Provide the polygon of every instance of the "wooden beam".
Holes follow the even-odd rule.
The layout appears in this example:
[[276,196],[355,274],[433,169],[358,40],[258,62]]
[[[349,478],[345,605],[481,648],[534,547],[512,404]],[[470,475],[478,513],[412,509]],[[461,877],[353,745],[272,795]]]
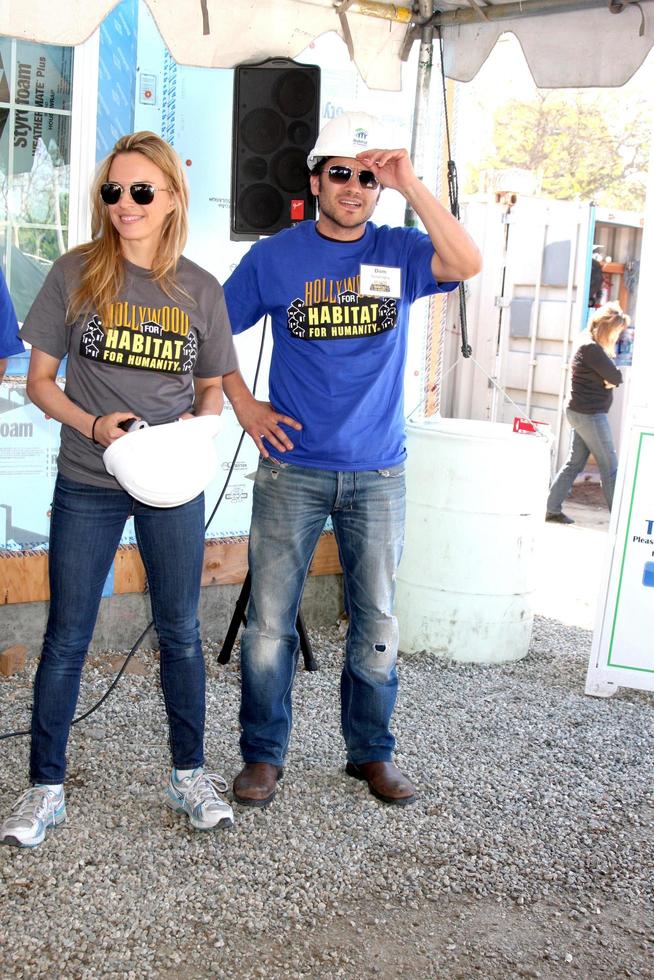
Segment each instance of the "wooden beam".
[[136,545],[127,545],[119,548],[114,559],[114,594],[124,594],[144,591],[146,582],[145,570]]
[[[49,597],[47,552],[43,551],[23,553],[0,551],[0,604],[46,601]],[[244,537],[206,540],[202,580],[202,586],[243,583],[247,569],[247,555],[248,539]],[[128,545],[118,549],[114,564],[114,594],[124,594],[145,591],[145,572],[136,545]],[[337,574],[341,571],[334,534],[326,531],[320,538],[310,569],[310,575]]]
[[214,539],[206,542],[202,578],[201,582],[202,586],[213,585],[236,584],[242,583],[247,572],[248,550],[248,538],[219,539]]
[[2,604],[25,602],[41,601],[49,597],[48,571],[48,556],[46,551],[16,552],[2,551],[0,555],[0,600]]

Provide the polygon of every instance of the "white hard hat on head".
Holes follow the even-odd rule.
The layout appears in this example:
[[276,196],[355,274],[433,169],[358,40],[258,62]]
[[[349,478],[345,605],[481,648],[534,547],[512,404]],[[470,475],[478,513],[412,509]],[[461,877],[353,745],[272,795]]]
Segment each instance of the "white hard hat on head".
[[181,505],[197,497],[216,475],[217,461],[213,440],[222,427],[222,418],[212,414],[144,428],[129,432],[112,443],[103,454],[104,467],[132,497],[150,506],[167,508]]
[[321,158],[334,156],[345,157],[353,157],[369,148],[387,149],[393,146],[393,137],[389,129],[375,117],[363,112],[344,112],[326,124],[320,132],[315,145],[307,159],[308,169],[313,169]]

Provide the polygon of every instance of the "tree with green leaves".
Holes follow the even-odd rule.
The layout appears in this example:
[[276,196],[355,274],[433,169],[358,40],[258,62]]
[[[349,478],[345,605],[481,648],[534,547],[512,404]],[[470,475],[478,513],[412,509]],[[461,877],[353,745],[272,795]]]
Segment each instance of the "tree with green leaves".
[[542,195],[562,200],[579,199],[593,201],[601,206],[640,211],[644,205],[651,122],[651,113],[646,102],[642,101],[627,106],[617,93],[590,94],[583,92],[540,91],[529,101],[511,99],[497,109],[494,119],[494,151],[470,172],[466,190],[473,192],[479,189],[481,171],[514,168],[529,170],[540,175]]

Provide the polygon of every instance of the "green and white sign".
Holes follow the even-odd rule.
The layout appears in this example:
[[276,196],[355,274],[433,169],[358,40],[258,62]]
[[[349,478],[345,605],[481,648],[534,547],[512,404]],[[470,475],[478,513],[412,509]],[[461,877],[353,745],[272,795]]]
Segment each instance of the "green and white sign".
[[619,505],[612,537],[612,549],[607,571],[608,580],[604,607],[600,611],[589,668],[586,690],[591,694],[609,696],[619,685],[654,691],[654,643],[652,639],[652,623],[654,619],[654,428],[635,424],[630,431]]

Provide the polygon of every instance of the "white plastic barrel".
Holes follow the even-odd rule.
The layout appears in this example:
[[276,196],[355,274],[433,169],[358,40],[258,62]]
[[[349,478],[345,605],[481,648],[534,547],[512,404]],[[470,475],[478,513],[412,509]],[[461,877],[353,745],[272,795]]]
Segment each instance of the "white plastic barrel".
[[436,417],[407,423],[407,519],[405,547],[397,578],[396,609],[400,630],[400,649],[410,654],[426,650],[462,661],[493,663],[518,660],[527,654],[533,622],[532,598],[535,587],[535,544],[544,519],[549,478],[549,440],[538,434],[517,434],[508,424]]

